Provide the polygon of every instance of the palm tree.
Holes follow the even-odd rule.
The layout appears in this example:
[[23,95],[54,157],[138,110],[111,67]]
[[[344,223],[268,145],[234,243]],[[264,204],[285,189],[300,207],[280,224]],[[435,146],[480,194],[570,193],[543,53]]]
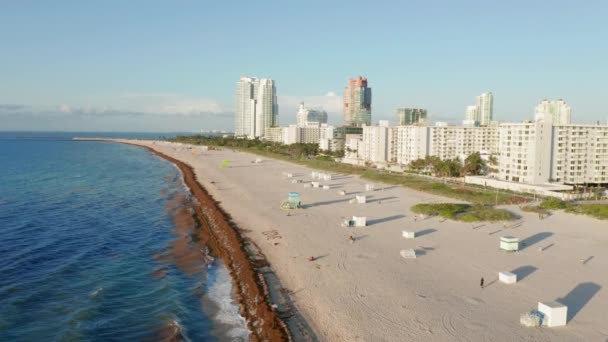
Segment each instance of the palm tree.
[[463,172],[467,175],[480,175],[486,166],[479,152],[474,152],[465,159]]

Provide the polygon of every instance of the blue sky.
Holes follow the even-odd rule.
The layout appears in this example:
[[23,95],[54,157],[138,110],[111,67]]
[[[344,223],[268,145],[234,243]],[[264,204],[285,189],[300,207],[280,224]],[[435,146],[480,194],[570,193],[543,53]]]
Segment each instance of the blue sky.
[[185,131],[207,128],[232,129],[235,85],[241,75],[273,78],[277,82],[281,125],[294,122],[297,103],[303,100],[310,106],[324,106],[329,112],[331,122],[341,123],[341,95],[348,78],[360,75],[367,77],[373,90],[373,120],[393,119],[396,107],[424,107],[435,120],[460,120],[476,95],[489,90],[495,94],[495,118],[499,120],[519,120],[533,117],[533,107],[544,98],[563,98],[573,107],[573,121],[583,123],[607,120],[608,68],[608,2],[602,1],[297,1],[20,1],[0,1],[0,130]]

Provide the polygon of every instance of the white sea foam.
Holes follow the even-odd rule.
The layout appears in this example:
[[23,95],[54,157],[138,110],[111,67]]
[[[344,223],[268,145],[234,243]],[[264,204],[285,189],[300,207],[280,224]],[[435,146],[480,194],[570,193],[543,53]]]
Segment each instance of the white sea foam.
[[238,304],[234,303],[232,296],[232,280],[226,267],[222,264],[218,264],[214,281],[207,291],[207,297],[217,305],[218,311],[213,318],[220,323],[230,327],[226,334],[231,338],[235,340],[241,339],[247,342],[250,333],[247,327],[246,320],[240,315]]
[[103,287],[100,287],[98,288],[92,292],[90,293],[90,297],[96,297],[102,290],[103,292]]

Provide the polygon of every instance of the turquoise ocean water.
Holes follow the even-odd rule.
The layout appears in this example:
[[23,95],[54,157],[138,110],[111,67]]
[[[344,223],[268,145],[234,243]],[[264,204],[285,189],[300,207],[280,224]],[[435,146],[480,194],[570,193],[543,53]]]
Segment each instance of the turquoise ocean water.
[[[248,339],[244,320],[238,314],[238,307],[231,302],[231,284],[227,271],[218,260],[193,275],[186,275],[168,261],[160,262],[154,257],[167,251],[175,236],[173,222],[165,204],[178,193],[187,194],[178,169],[173,165],[141,148],[113,143],[70,141],[71,137],[85,134],[46,133],[0,133],[0,341],[155,341],[161,338],[160,331],[172,324],[180,326],[185,341],[238,341]],[[163,134],[141,135],[119,134],[111,137],[157,137]],[[154,277],[154,272],[160,269],[167,274],[163,277]]]

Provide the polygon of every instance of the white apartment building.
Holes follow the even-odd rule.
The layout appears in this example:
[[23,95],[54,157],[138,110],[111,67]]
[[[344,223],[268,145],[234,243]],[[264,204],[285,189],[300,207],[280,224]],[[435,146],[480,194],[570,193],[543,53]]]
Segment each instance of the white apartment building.
[[550,119],[546,121],[540,120],[533,122],[500,124],[500,149],[498,178],[502,180],[531,184],[538,184],[557,183],[574,185],[581,184],[608,184],[608,125],[553,125]]
[[364,162],[362,155],[363,147],[363,134],[346,134],[345,137],[344,155],[343,162],[351,164],[363,164]]
[[265,130],[264,140],[272,142],[281,143],[283,143],[284,139],[284,132],[286,128],[284,127],[270,127]]
[[458,158],[463,160],[474,152],[479,152],[483,155],[498,154],[498,126],[481,127],[473,126],[450,126],[441,124],[432,127],[424,126],[402,126],[390,127],[386,124],[375,126],[364,126],[361,138],[356,144],[353,140],[346,145],[352,150],[358,148],[357,153],[349,153],[349,158],[359,158],[365,162],[380,163],[386,162],[406,165],[415,160],[429,156],[436,156],[443,160]]
[[429,155],[438,157],[443,160],[458,158],[462,160],[474,152],[479,152],[485,155],[498,154],[498,130],[497,126],[483,126],[479,127],[473,126],[443,126],[437,126],[429,127],[429,135],[428,146]]
[[393,140],[391,152],[391,161],[398,164],[406,165],[415,160],[424,158],[429,155],[429,127],[411,126],[398,126],[393,128]]
[[363,144],[359,148],[359,157],[365,161],[375,163],[385,163],[389,161],[391,157],[390,150],[391,152],[391,138],[392,130],[388,125],[388,121],[381,121],[379,125],[375,126],[363,126],[362,140]]
[[501,124],[499,130],[499,146],[500,150],[499,161],[499,170],[498,177],[502,180],[532,184],[548,183],[550,178],[551,164],[552,126],[550,122],[537,121],[535,122],[513,123]]
[[569,184],[608,184],[608,125],[557,125],[553,126],[553,135],[551,180],[555,182]]
[[235,125],[235,136],[246,137],[250,139],[264,137],[266,129],[277,125],[277,121],[278,109],[275,84],[273,80],[269,79],[259,79],[252,77],[241,77],[237,83],[236,98]]
[[319,144],[321,139],[332,139],[334,127],[327,124],[310,123],[306,126],[290,125],[283,130],[283,144],[306,143],[312,143]]
[[551,100],[544,99],[540,104],[535,107],[535,120],[543,120],[547,121],[550,117],[552,120],[554,125],[566,125],[571,123],[571,108],[563,99],[555,100],[549,101]]

